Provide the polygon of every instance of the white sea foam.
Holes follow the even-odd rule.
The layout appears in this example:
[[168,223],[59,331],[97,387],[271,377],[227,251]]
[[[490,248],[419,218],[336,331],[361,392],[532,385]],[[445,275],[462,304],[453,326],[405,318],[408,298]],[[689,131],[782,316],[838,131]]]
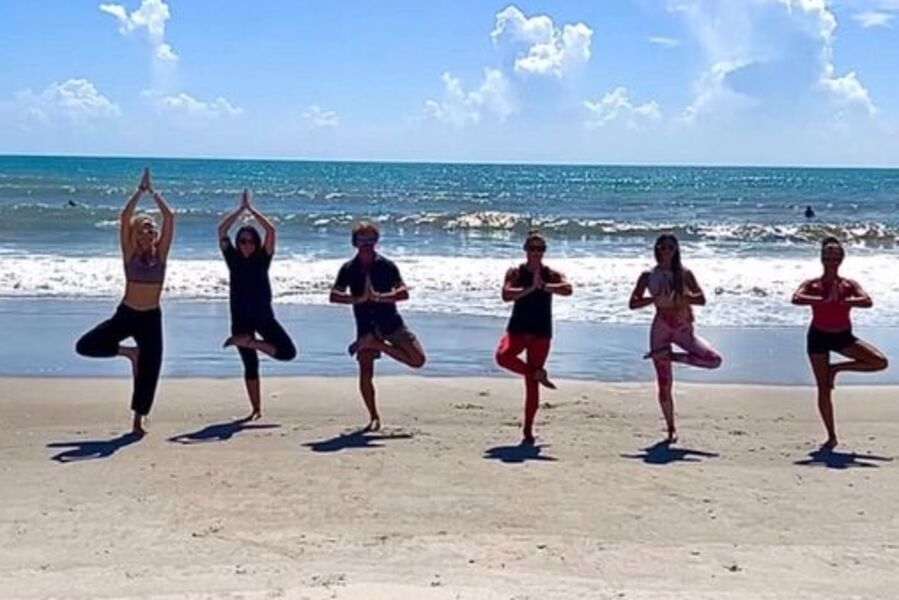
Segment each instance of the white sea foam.
[[[799,281],[817,274],[819,267],[811,259],[716,257],[694,257],[688,263],[705,289],[708,305],[697,310],[700,324],[724,326],[799,325],[808,321],[808,310],[791,306],[789,300]],[[503,316],[508,315],[509,307],[499,297],[503,273],[514,261],[505,259],[434,256],[405,256],[396,260],[411,291],[411,300],[403,306],[406,310]],[[115,297],[121,294],[124,280],[121,261],[116,257],[77,257],[6,253],[0,262],[0,297]],[[556,298],[555,313],[560,319],[615,323],[642,323],[650,320],[651,310],[628,311],[627,300],[638,274],[650,265],[645,258],[598,257],[549,259],[548,264],[565,272],[576,288],[573,298]],[[324,304],[341,260],[278,255],[270,270],[276,303]],[[896,262],[890,255],[849,257],[844,267],[845,275],[860,280],[875,300],[875,310],[855,311],[858,324],[899,326],[899,278],[894,277]],[[228,272],[222,260],[173,260],[169,263],[166,290],[167,298],[223,300],[228,296]]]

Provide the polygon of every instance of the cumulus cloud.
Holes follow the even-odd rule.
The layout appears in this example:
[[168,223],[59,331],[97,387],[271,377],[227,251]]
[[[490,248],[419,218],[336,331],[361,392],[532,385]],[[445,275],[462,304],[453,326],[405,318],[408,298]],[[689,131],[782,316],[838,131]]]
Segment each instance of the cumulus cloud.
[[235,106],[223,97],[218,97],[209,101],[200,100],[182,92],[174,95],[165,95],[151,91],[143,94],[147,98],[154,102],[155,106],[161,111],[197,120],[205,120],[237,117],[243,114],[243,109]]
[[484,79],[477,88],[466,92],[460,79],[447,72],[443,74],[444,96],[442,100],[427,100],[425,104],[425,117],[448,123],[456,127],[462,127],[479,123],[484,113],[493,115],[500,121],[505,121],[516,109],[508,80],[500,70],[487,68],[484,72]]
[[836,105],[843,107],[853,106],[869,114],[876,113],[876,107],[858,76],[853,71],[840,77],[835,70],[833,41],[839,21],[826,0],[755,0],[751,2],[720,2],[716,0],[669,0],[669,9],[684,16],[690,28],[707,55],[709,66],[697,83],[696,100],[684,111],[688,121],[705,112],[720,108],[773,107],[782,110],[791,105],[798,105],[803,95],[817,91],[828,95]]
[[657,102],[653,101],[638,105],[634,104],[630,98],[627,89],[623,87],[618,87],[608,93],[598,102],[585,101],[584,106],[588,112],[586,124],[588,128],[601,128],[611,124],[620,123],[631,129],[638,130],[659,123],[662,118],[662,111]]
[[311,105],[302,115],[304,120],[315,127],[322,128],[333,128],[339,126],[339,118],[336,112],[331,110],[324,110],[317,105]]
[[852,17],[861,27],[866,28],[888,27],[893,19],[895,15],[886,12],[874,11],[865,11],[856,14]]
[[537,15],[528,18],[516,5],[510,5],[496,15],[494,30],[490,34],[495,45],[507,40],[513,44],[526,46],[526,50],[517,54],[514,67],[517,72],[562,78],[574,69],[589,62],[591,54],[592,29],[583,23],[565,24],[560,30],[548,15]]
[[692,103],[685,108],[681,119],[687,123],[694,123],[704,115],[711,114],[733,113],[757,105],[758,101],[749,96],[733,89],[727,83],[728,78],[746,67],[746,63],[721,61],[710,66],[702,75],[695,85],[696,94]]
[[122,113],[119,107],[100,93],[92,82],[83,78],[71,78],[62,83],[53,83],[41,92],[36,94],[29,89],[16,94],[16,104],[20,117],[26,121],[51,124],[60,120],[74,124],[81,124],[106,118],[117,117]]
[[852,71],[842,77],[835,77],[832,75],[821,79],[821,85],[834,99],[839,104],[843,106],[857,106],[862,108],[870,115],[876,114],[877,109],[871,99],[868,91],[859,81],[855,72]]
[[153,56],[157,59],[164,62],[176,62],[178,57],[169,44],[165,42],[165,33],[166,23],[171,17],[169,6],[162,0],[142,0],[140,7],[129,14],[126,8],[119,4],[100,4],[99,9],[103,12],[112,15],[119,22],[119,30],[122,35],[128,35],[137,30],[145,29],[148,37],[153,47]]

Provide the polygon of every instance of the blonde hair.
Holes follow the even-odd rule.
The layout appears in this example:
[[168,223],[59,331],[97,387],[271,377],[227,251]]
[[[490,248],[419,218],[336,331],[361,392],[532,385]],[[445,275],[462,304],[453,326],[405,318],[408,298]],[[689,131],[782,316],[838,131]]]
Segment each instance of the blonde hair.
[[142,226],[146,223],[151,223],[155,229],[156,225],[156,221],[149,214],[141,213],[131,217],[130,222],[130,231],[132,240],[136,240]]

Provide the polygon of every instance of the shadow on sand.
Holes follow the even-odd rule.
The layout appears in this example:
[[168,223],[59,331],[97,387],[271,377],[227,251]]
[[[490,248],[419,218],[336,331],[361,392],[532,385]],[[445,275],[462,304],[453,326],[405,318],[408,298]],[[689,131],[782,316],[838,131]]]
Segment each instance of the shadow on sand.
[[169,442],[189,445],[208,442],[225,441],[229,440],[236,435],[244,431],[253,430],[275,429],[281,426],[277,424],[256,424],[251,422],[249,418],[241,418],[233,421],[209,425],[196,431],[177,435],[168,439]]
[[67,442],[55,442],[47,444],[47,448],[69,448],[51,457],[51,460],[61,463],[65,463],[108,458],[120,449],[137,442],[142,439],[141,435],[130,432],[108,440],[90,440]]
[[718,454],[697,450],[673,447],[669,441],[664,440],[642,449],[640,453],[636,454],[621,454],[622,457],[633,459],[638,459],[648,464],[657,465],[665,465],[674,462],[702,462],[701,458],[714,458],[719,456]]
[[893,458],[879,456],[868,454],[846,453],[833,450],[823,446],[818,449],[808,454],[809,458],[801,460],[795,461],[795,465],[814,467],[823,467],[840,470],[852,468],[877,468],[880,466],[875,462],[891,462]]
[[497,460],[506,464],[519,464],[531,461],[546,461],[553,462],[558,460],[554,457],[542,455],[543,450],[546,446],[523,441],[515,446],[498,446],[485,450],[483,458],[487,460]]
[[350,431],[331,438],[302,444],[317,453],[333,453],[345,450],[380,448],[384,445],[376,442],[386,440],[400,440],[413,439],[413,435],[409,433],[385,431],[371,432],[364,429]]

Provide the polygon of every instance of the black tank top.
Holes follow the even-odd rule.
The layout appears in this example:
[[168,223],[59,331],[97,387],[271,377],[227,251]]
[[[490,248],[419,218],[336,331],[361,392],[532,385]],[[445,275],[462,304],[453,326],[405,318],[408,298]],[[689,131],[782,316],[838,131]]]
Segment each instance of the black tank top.
[[[508,333],[521,334],[528,334],[546,338],[552,338],[552,294],[543,290],[536,290],[515,301],[513,307],[512,314],[507,327]],[[533,282],[533,275],[525,263],[518,266],[517,281],[517,287],[528,288]],[[541,269],[541,277],[545,283],[555,283],[555,277],[552,271],[544,265]]]

